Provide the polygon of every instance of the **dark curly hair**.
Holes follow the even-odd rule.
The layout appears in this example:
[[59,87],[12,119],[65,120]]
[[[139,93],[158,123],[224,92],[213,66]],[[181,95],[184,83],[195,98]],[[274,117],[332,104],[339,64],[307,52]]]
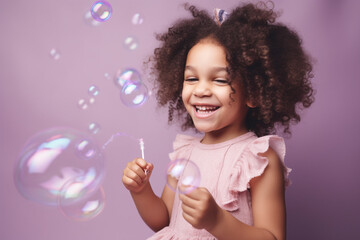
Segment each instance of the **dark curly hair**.
[[244,89],[244,93],[247,100],[252,103],[255,107],[248,110],[246,118],[246,126],[248,130],[253,132],[260,136],[275,133],[278,128],[282,128],[284,133],[290,134],[290,124],[300,122],[299,110],[310,106],[314,100],[314,92],[310,81],[313,76],[311,58],[303,51],[302,42],[297,33],[280,23],[274,23],[277,15],[271,8],[267,8],[263,1],[256,4],[244,4],[234,9],[220,27],[206,11],[198,9],[194,6],[185,4],[185,9],[191,12],[193,18],[179,20],[165,33],[156,35],[157,40],[161,41],[161,47],[154,49],[154,55],[148,60],[152,64],[151,71],[157,92],[156,96],[160,107],[168,104],[169,116],[169,123],[173,121],[175,116],[182,120],[182,126],[183,130],[194,127],[191,117],[186,111],[181,96],[184,78],[184,70],[188,53],[191,48],[201,40],[209,37],[215,40],[225,48],[231,82],[237,81]]

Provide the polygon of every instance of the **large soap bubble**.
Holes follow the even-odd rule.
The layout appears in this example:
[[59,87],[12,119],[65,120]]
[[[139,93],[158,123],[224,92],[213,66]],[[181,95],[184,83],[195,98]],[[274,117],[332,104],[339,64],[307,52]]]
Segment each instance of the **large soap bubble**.
[[201,177],[200,171],[197,165],[193,162],[189,160],[182,159],[178,159],[169,163],[166,174],[166,183],[169,188],[175,192],[179,191],[179,192],[184,194],[189,193],[200,185]]
[[50,205],[57,205],[58,197],[61,189],[69,180],[78,177],[83,177],[86,181],[86,187],[82,192],[93,191],[98,188],[105,174],[104,166],[105,162],[105,158],[101,150],[94,141],[88,134],[69,128],[53,128],[41,132],[30,138],[20,154],[15,168],[14,177],[15,184],[18,190],[25,198],[41,204]]

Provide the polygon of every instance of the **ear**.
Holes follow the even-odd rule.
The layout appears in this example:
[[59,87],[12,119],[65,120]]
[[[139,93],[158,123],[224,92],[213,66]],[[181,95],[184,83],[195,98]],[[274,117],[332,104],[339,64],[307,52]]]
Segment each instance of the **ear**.
[[254,108],[257,106],[253,104],[249,101],[246,101],[246,105],[250,108]]

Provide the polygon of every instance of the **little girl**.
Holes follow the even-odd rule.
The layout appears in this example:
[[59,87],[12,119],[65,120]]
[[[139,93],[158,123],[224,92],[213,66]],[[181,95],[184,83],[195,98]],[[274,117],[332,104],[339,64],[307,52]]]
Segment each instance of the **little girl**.
[[273,239],[282,240],[286,239],[286,215],[284,189],[288,182],[289,169],[284,166],[285,147],[283,138],[273,134],[280,129],[285,133],[290,134],[290,124],[300,122],[299,110],[310,106],[313,101],[313,92],[310,82],[312,75],[312,67],[309,58],[304,52],[298,35],[287,27],[275,22],[276,15],[272,10],[265,7],[266,3],[240,5],[229,14],[222,10],[216,9],[213,17],[193,6],[184,5],[192,14],[192,18],[179,20],[165,33],[157,37],[163,44],[154,51],[152,73],[156,76],[157,99],[160,106],[167,105],[169,110],[169,123],[175,119],[181,120],[183,129],[194,128],[204,136],[200,138],[182,135],[177,136],[174,143],[174,151],[170,155],[170,160],[184,159],[193,161],[201,171],[201,186],[186,194],[174,192],[166,185],[160,198],[153,193],[149,180],[154,166],[139,157],[128,163],[123,174],[123,183],[129,191],[142,218],[148,226],[158,233],[148,239]]

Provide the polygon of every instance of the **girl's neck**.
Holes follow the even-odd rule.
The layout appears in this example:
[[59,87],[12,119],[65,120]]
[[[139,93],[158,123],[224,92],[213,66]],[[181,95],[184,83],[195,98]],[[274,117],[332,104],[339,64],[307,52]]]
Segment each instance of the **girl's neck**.
[[241,129],[238,130],[240,131],[229,132],[225,134],[223,132],[215,131],[205,133],[205,134],[202,140],[201,139],[201,143],[206,144],[215,144],[223,142],[230,140],[239,136],[247,133],[249,131],[245,128]]

